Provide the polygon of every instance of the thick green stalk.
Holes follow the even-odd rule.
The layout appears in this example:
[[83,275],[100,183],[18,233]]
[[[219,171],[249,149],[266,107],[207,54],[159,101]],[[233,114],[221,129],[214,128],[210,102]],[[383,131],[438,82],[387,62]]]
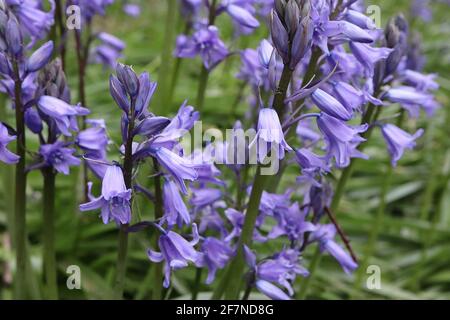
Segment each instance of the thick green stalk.
[[[210,72],[204,65],[202,61],[201,73],[200,71],[198,86],[197,96],[196,103],[197,103],[196,107],[198,111],[202,111],[204,103],[206,90],[209,77],[209,72]],[[216,16],[216,8],[217,0],[212,0],[212,3],[210,4],[209,15],[209,19],[208,24],[210,25],[214,25]]]
[[191,300],[197,300],[198,295],[201,281],[203,268],[196,268],[195,278],[194,281],[192,293]]
[[168,96],[170,89],[170,72],[173,60],[172,53],[176,30],[177,6],[177,0],[167,0],[167,11],[165,25],[165,29],[163,45],[161,56],[161,63],[159,67],[158,76],[158,81],[159,91],[160,97],[158,105],[159,111],[167,109],[166,103],[168,102]]
[[[154,217],[156,222],[159,219],[163,216],[163,199],[161,181],[161,177],[159,173],[159,165],[156,159],[153,157],[153,162],[155,174],[154,180],[155,186],[155,210]],[[162,264],[160,263],[153,265],[153,276],[152,299],[155,300],[159,300],[163,298],[162,277],[163,279]],[[157,237],[155,233],[153,240],[155,248],[157,244]]]
[[27,258],[26,244],[27,240],[26,229],[26,185],[27,181],[26,168],[26,144],[25,131],[24,112],[21,98],[22,88],[22,82],[20,78],[18,64],[14,61],[15,87],[15,105],[17,138],[16,143],[16,154],[21,158],[16,165],[15,188],[15,222],[16,244],[16,277],[15,281],[16,285],[16,299],[25,299],[27,296],[26,270]]
[[207,68],[203,65],[202,66],[199,78],[197,94],[196,103],[196,108],[198,111],[202,111],[203,109],[205,97],[206,90],[209,77],[209,72]]
[[[114,291],[115,299],[122,299],[124,290],[128,247],[128,232],[126,231],[128,224],[120,226],[118,241],[118,250],[116,274],[114,286]],[[132,98],[129,116],[129,121],[127,135],[127,139],[125,145],[125,151],[123,167],[124,182],[127,188],[133,190],[132,175],[133,177],[133,160],[132,153],[133,135],[135,119],[135,100]],[[131,204],[131,211],[133,206]]]
[[58,299],[57,273],[55,249],[54,244],[55,223],[54,210],[55,188],[55,173],[53,172],[53,168],[49,167],[42,170],[44,183],[43,198],[43,260],[45,280],[45,293],[46,299],[54,300]]
[[[259,208],[261,197],[266,185],[269,180],[270,176],[264,175],[261,174],[261,166],[258,164],[246,212],[244,223],[238,243],[238,250],[236,255],[230,264],[226,274],[222,280],[224,283],[224,293],[226,299],[238,299],[241,286],[241,280],[245,266],[244,254],[243,249],[245,245],[250,246],[256,221],[259,212]],[[292,70],[290,70],[288,65],[285,65],[280,80],[279,84],[274,96],[273,107],[278,113],[280,118],[282,118],[284,111],[284,102],[291,78],[292,74]],[[212,298],[221,297],[220,293],[217,293],[217,290],[221,289],[222,285],[219,285]],[[233,281],[227,281],[232,277],[233,277]]]

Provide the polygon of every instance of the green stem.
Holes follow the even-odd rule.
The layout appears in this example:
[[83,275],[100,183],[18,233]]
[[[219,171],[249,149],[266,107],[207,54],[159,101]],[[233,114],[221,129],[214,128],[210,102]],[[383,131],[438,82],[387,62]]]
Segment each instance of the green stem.
[[196,268],[196,272],[195,277],[191,300],[197,300],[198,295],[199,291],[202,274],[203,269],[201,268]]
[[202,111],[203,109],[205,97],[206,90],[209,77],[209,72],[207,68],[203,65],[202,66],[199,78],[198,88],[196,102],[196,107],[198,111]]
[[167,0],[167,11],[165,25],[164,42],[161,55],[161,63],[159,67],[158,78],[158,83],[160,95],[160,99],[159,108],[164,108],[168,100],[168,96],[170,88],[167,88],[171,85],[168,82],[171,80],[169,76],[171,67],[173,60],[172,52],[175,36],[176,31],[177,7],[177,0]]
[[55,222],[54,212],[55,190],[55,174],[52,167],[42,169],[44,183],[43,198],[43,258],[46,292],[46,298],[52,300],[58,299],[57,273],[56,262],[56,257],[54,243],[55,235],[54,237],[55,230],[54,226]]
[[17,138],[16,143],[16,154],[21,158],[16,165],[15,190],[15,222],[16,244],[16,299],[25,299],[27,295],[26,270],[27,259],[26,244],[27,240],[26,229],[26,189],[27,177],[25,168],[26,164],[26,144],[25,131],[24,112],[21,98],[22,86],[17,62],[13,63],[15,78],[15,105]]
[[[126,231],[128,224],[120,225],[118,240],[118,250],[116,274],[114,286],[114,299],[123,299],[123,294],[124,290],[128,247],[128,232]],[[127,133],[127,139],[125,145],[125,151],[123,167],[124,182],[127,188],[133,190],[133,184],[132,180],[133,172],[133,157],[132,155],[133,135],[135,119],[135,100],[131,98],[131,107],[128,115],[129,121]],[[130,208],[131,212],[133,207],[131,204]],[[131,199],[132,204],[133,199]]]
[[[153,163],[155,175],[154,179],[155,187],[155,213],[154,215],[155,221],[159,219],[163,216],[163,199],[161,181],[161,177],[159,174],[159,165],[156,159],[153,157]],[[152,300],[158,300],[162,299],[163,295],[162,281],[163,275],[162,268],[162,264],[161,263],[153,265],[153,277]],[[157,235],[155,234],[153,241],[155,247],[157,243]]]
[[[270,176],[264,175],[261,174],[261,165],[258,165],[256,171],[255,176],[245,216],[244,224],[241,233],[238,244],[238,250],[236,255],[231,262],[223,281],[227,281],[224,285],[224,293],[226,299],[237,299],[239,295],[242,275],[245,267],[244,255],[243,249],[245,245],[249,246],[251,243],[254,229],[259,210],[260,203],[262,194]],[[285,65],[283,69],[279,84],[274,96],[273,107],[278,113],[281,119],[285,111],[284,106],[284,102],[291,79],[292,73],[288,65]],[[228,277],[233,277],[234,281],[228,281]],[[213,297],[221,294],[215,293]],[[220,284],[217,288],[221,288]]]

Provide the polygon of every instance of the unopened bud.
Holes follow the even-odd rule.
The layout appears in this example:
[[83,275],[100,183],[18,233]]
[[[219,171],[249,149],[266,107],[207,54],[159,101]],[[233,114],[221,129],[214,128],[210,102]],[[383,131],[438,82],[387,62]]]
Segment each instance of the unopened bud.
[[130,66],[127,66],[123,64],[119,63],[116,68],[117,77],[122,84],[123,84],[127,92],[130,96],[134,97],[138,94],[139,88],[139,80],[136,74]]

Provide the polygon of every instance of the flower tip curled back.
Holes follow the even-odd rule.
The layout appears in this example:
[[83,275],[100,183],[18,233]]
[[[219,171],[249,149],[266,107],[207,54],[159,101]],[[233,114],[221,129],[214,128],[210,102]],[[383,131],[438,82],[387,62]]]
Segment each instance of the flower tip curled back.
[[0,121],[0,161],[1,161],[7,164],[16,164],[20,159],[20,157],[10,151],[6,148],[8,144],[16,139],[16,136],[13,136],[9,135],[8,130]]

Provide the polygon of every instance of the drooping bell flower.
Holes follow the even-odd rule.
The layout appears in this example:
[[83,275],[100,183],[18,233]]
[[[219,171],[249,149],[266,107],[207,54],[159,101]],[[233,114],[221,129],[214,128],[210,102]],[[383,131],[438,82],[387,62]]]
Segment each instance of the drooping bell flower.
[[164,183],[163,190],[164,216],[163,214],[162,222],[166,221],[169,227],[176,225],[181,227],[183,223],[187,225],[191,220],[188,210],[184,202],[179,190],[177,186],[172,180],[166,179]]
[[274,49],[274,48],[270,42],[265,39],[263,39],[260,44],[257,50],[258,54],[258,58],[260,63],[265,69],[269,69],[269,66],[270,62]]
[[419,115],[419,111],[421,107],[424,109],[428,116],[433,115],[435,111],[440,105],[435,101],[434,96],[428,93],[419,91],[416,88],[407,86],[398,87],[392,88],[386,93],[386,97],[389,101],[398,103],[410,113],[413,117],[417,117]]
[[202,267],[208,267],[208,275],[206,280],[206,284],[210,284],[214,281],[217,270],[222,269],[226,266],[234,254],[234,250],[230,246],[229,244],[224,241],[212,237],[208,237],[202,242],[200,253],[197,262],[197,266]]
[[366,140],[358,134],[365,132],[368,128],[368,124],[352,127],[347,125],[345,122],[330,116],[324,113],[322,113],[317,119],[317,123],[320,130],[325,136],[327,147],[327,153],[330,158],[334,157],[336,161],[336,165],[340,168],[347,167],[350,163],[350,159],[355,156],[355,149],[356,145]]
[[354,56],[365,68],[366,72],[368,76],[373,76],[375,67],[375,64],[379,61],[383,59],[387,59],[390,54],[393,50],[393,49],[382,47],[381,48],[373,47],[367,44],[362,43],[350,42],[350,47]]
[[102,183],[102,189],[101,196],[97,198],[92,197],[90,202],[80,205],[80,211],[89,211],[99,209],[101,209],[101,217],[104,224],[108,224],[112,220],[116,222],[116,225],[127,224],[131,221],[131,189],[127,189],[124,180],[122,169],[116,165],[110,165],[106,171]]
[[158,162],[169,174],[176,182],[184,194],[187,194],[187,189],[185,185],[184,180],[195,181],[198,177],[197,171],[195,169],[195,165],[186,159],[181,157],[167,149],[162,147],[158,147],[152,152]]
[[345,82],[339,81],[333,85],[333,92],[335,96],[347,110],[351,112],[354,111],[359,111],[361,107],[365,102],[364,93],[360,90]]
[[26,66],[27,72],[35,72],[39,70],[45,66],[50,60],[53,52],[53,41],[48,41],[40,47],[40,48],[33,52],[29,59],[27,60],[27,64]]
[[196,263],[199,258],[199,252],[196,251],[194,247],[199,242],[199,237],[196,224],[192,225],[193,241],[188,241],[178,234],[173,231],[168,231],[161,229],[162,234],[158,241],[158,245],[161,252],[157,252],[150,249],[147,252],[148,257],[152,262],[159,263],[164,261],[164,280],[163,284],[165,288],[168,288],[170,284],[171,271],[184,268],[188,266],[189,262]]
[[134,18],[139,17],[141,13],[141,9],[139,5],[137,4],[129,3],[125,3],[122,8],[125,13],[129,16]]
[[18,162],[20,158],[20,157],[10,151],[6,148],[8,144],[16,139],[16,136],[13,136],[9,135],[8,130],[0,121],[0,161],[1,161],[7,164],[14,164]]
[[37,103],[39,110],[52,119],[55,123],[57,127],[62,134],[66,136],[71,136],[70,130],[76,131],[78,128],[73,120],[75,116],[84,115],[88,114],[90,111],[82,107],[72,106],[64,101],[54,97],[45,95],[40,97]]
[[436,76],[435,74],[431,74],[427,75],[421,73],[413,70],[405,70],[402,75],[406,83],[411,85],[415,87],[419,90],[424,91],[432,90],[433,91],[438,89],[439,88],[439,84],[435,81]]
[[118,38],[110,34],[102,32],[97,35],[97,37],[102,43],[96,47],[93,52],[93,58],[95,62],[101,64],[106,68],[110,68],[115,69],[118,59],[122,57],[122,53],[125,48],[125,43]]
[[382,126],[382,133],[387,145],[389,153],[391,156],[391,162],[394,167],[402,156],[406,148],[412,150],[416,144],[415,140],[419,138],[423,134],[424,130],[420,128],[416,133],[412,135],[392,124],[386,124]]
[[274,109],[268,108],[261,108],[259,114],[257,129],[257,133],[254,140],[250,143],[249,148],[251,148],[256,143],[259,162],[263,162],[269,151],[276,152],[276,159],[283,160],[286,151],[292,151],[292,149],[285,140],[283,131],[278,115]]
[[[231,232],[224,238],[224,241],[228,242],[235,238],[240,236],[244,224],[245,214],[232,208],[225,209],[225,215],[230,222],[233,228]],[[253,239],[258,242],[263,242],[267,240],[256,228],[253,232]],[[256,223],[257,228],[261,224],[261,220]]]
[[331,116],[344,121],[347,121],[351,119],[353,115],[353,109],[348,109],[341,104],[338,100],[326,92],[320,89],[316,89],[311,96],[312,101],[316,104],[319,109],[324,112]]
[[56,171],[65,175],[69,175],[69,166],[79,166],[82,160],[72,155],[76,150],[72,148],[67,148],[67,142],[59,141],[53,144],[45,144],[40,146],[39,153],[43,158],[44,162],[44,166],[49,166],[53,167]]
[[193,206],[195,211],[203,209],[206,206],[211,205],[215,202],[223,198],[223,194],[221,190],[210,188],[206,188],[202,188],[194,189],[192,195],[192,196],[189,202]]
[[251,11],[254,11],[253,7],[249,3],[248,1],[236,0],[227,0],[229,1],[224,1],[219,5],[217,10],[220,11],[224,10],[238,25],[252,30],[256,28],[260,25],[258,20],[252,15]]
[[336,259],[343,269],[345,273],[349,274],[353,272],[358,266],[358,265],[348,253],[340,246],[333,240],[336,234],[336,230],[335,226],[331,224],[321,225],[313,232],[311,234],[310,241],[318,241],[321,251],[326,251]]
[[193,58],[200,54],[204,65],[208,70],[212,69],[228,56],[228,51],[225,45],[219,37],[218,30],[216,26],[207,26],[196,31],[190,38],[183,35],[179,36],[177,40],[177,46],[175,52],[175,56],[182,58]]

